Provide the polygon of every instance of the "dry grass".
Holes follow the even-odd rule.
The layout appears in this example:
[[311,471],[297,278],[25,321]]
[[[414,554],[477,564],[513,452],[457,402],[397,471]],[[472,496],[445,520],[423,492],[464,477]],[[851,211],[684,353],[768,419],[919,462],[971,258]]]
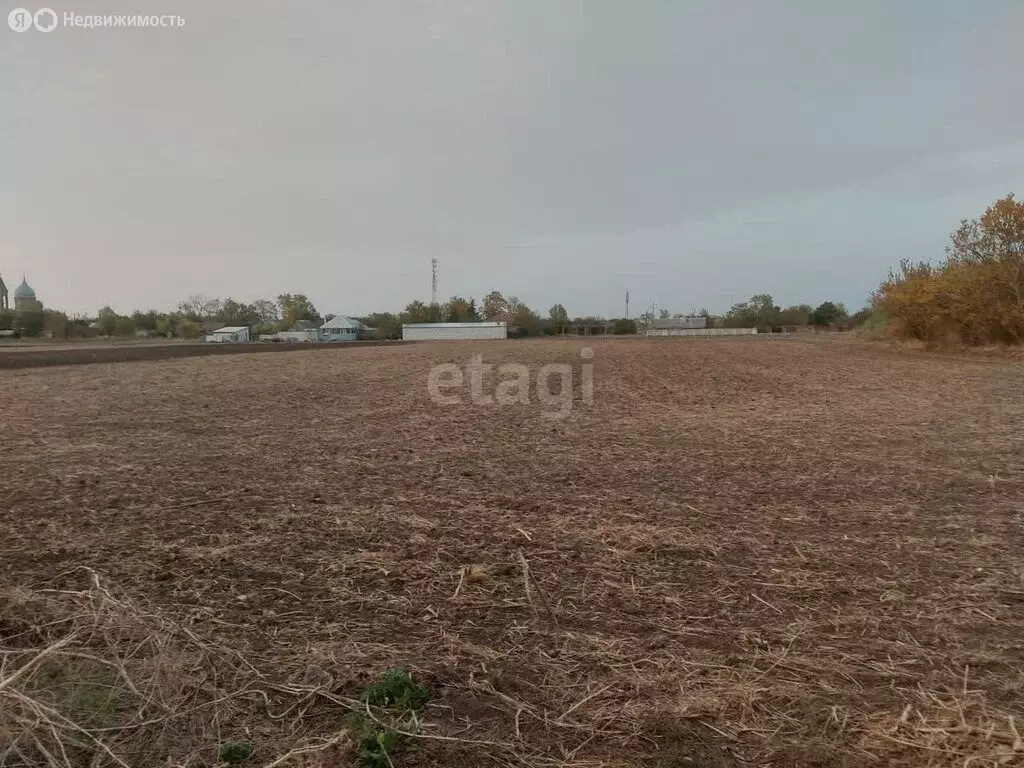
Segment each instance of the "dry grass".
[[44,702],[30,670],[81,651],[102,660],[118,702],[106,725],[86,723],[91,735],[130,765],[212,765],[218,743],[252,741],[255,765],[351,764],[345,717],[366,682],[388,666],[407,665],[434,689],[409,751],[395,765],[667,766],[806,765],[1006,765],[1024,762],[1020,738],[1024,624],[1022,371],[1013,361],[957,359],[832,340],[668,340],[595,341],[595,402],[557,423],[542,418],[539,406],[442,408],[426,398],[427,368],[482,351],[488,361],[579,361],[580,341],[426,345],[25,371],[2,374],[12,409],[2,447],[5,541],[0,573],[20,597],[5,604],[0,632],[4,658],[0,696],[20,695],[0,728],[35,765],[66,765],[56,745],[77,738],[102,766],[118,764],[84,735],[26,702]]
[[[269,765],[282,764],[301,753],[328,757],[328,750],[348,744],[348,733],[343,728],[333,739],[303,739],[308,713],[319,696],[333,697],[319,684],[272,685],[238,654],[209,644],[185,626],[170,621],[124,597],[115,596],[90,568],[59,576],[58,581],[83,582],[83,589],[9,590],[0,596],[4,644],[0,649],[0,765],[69,768],[73,766],[205,766],[218,764],[222,744],[262,743],[264,753],[275,744],[296,744],[289,753],[264,761]],[[352,702],[339,699],[332,703],[346,711]]]

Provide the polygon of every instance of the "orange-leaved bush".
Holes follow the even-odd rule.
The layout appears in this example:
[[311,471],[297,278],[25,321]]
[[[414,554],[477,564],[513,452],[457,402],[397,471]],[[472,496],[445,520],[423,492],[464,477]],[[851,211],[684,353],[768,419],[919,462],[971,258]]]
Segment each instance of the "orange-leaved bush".
[[891,330],[899,336],[932,342],[959,342],[975,345],[997,343],[1024,343],[1024,205],[1010,195],[994,203],[979,220],[964,221],[954,234],[945,260],[937,265],[901,261],[898,272],[893,270],[874,296],[874,307],[889,318]]

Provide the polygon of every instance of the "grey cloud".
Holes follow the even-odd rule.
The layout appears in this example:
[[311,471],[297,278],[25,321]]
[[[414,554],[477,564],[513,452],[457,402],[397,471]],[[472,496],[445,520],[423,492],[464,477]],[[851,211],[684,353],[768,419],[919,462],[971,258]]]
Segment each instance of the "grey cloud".
[[[727,4],[665,0],[359,2],[95,1],[86,12],[179,13],[187,20],[182,30],[58,30],[48,36],[0,32],[0,130],[6,172],[0,177],[0,271],[26,269],[46,302],[75,309],[171,304],[187,292],[254,296],[301,289],[333,311],[364,312],[426,297],[430,257],[441,257],[444,293],[507,289],[542,309],[560,300],[574,312],[617,313],[627,283],[641,302],[719,309],[751,292],[770,288],[781,301],[843,300],[857,305],[900,257],[938,256],[948,229],[1021,181],[1018,158],[1024,105],[1008,95],[1017,87],[1022,10],[1014,0],[917,2]],[[15,3],[0,0],[1,19]]]

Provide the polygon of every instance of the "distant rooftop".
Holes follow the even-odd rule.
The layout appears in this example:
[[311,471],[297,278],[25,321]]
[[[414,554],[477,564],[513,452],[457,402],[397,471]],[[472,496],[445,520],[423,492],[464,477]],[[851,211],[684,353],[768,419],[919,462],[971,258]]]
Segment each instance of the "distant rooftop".
[[650,328],[662,330],[683,329],[702,329],[707,327],[707,318],[703,316],[691,316],[689,317],[676,318],[654,319],[651,323]]
[[482,322],[455,322],[433,323],[408,323],[403,325],[413,325],[417,327],[447,328],[470,327],[497,327],[507,325],[502,321],[486,321]]
[[15,289],[14,294],[15,298],[36,298],[36,293],[23,277],[22,283]]
[[337,315],[320,326],[322,330],[366,330],[367,326],[361,322],[347,316]]

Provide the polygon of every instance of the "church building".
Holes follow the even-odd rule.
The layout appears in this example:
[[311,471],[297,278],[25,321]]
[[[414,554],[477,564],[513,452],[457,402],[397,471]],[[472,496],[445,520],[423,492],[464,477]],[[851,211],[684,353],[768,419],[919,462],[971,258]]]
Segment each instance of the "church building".
[[[42,311],[43,307],[35,292],[23,277],[22,283],[14,290],[14,309],[17,311]],[[1,276],[0,278],[0,311],[6,310],[10,310],[9,292]]]

